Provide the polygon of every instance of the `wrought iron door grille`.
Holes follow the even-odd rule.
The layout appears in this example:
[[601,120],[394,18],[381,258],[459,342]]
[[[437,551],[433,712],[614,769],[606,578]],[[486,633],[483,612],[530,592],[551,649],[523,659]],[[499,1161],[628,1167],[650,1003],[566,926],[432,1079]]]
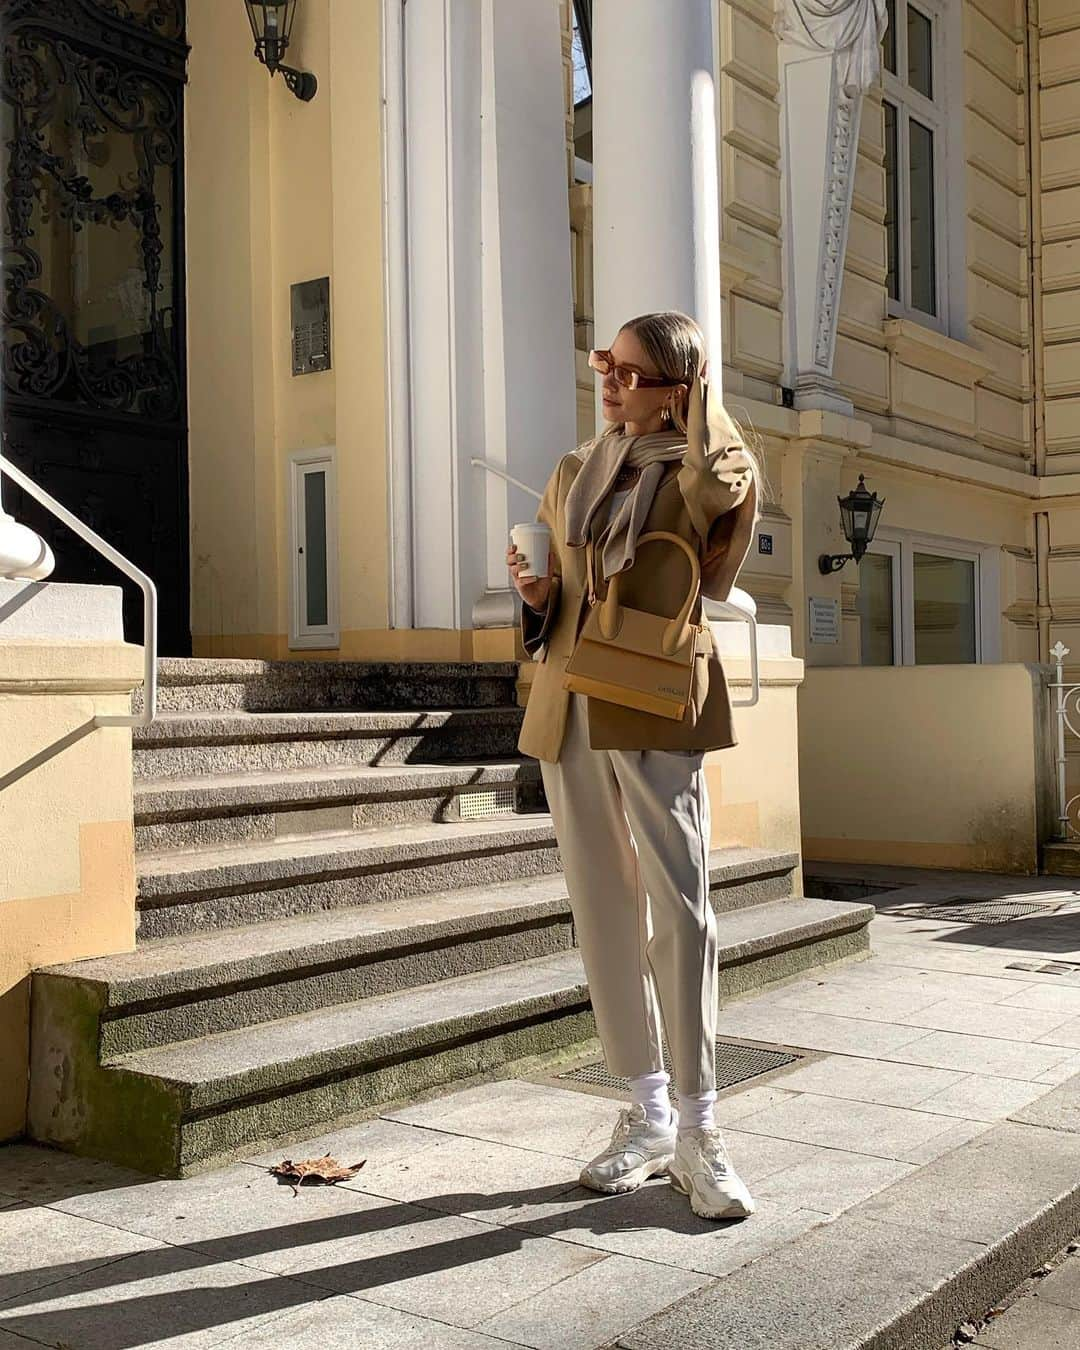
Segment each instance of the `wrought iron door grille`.
[[[715,1065],[717,1091],[745,1082],[780,1067],[794,1063],[805,1057],[790,1050],[747,1045],[733,1041],[717,1039]],[[602,1059],[554,1076],[557,1080],[582,1083],[593,1086],[626,1090],[630,1084],[628,1078],[611,1075]],[[673,1067],[666,1049],[664,1055],[664,1067],[673,1077]],[[678,1096],[676,1084],[673,1079],[669,1094],[677,1100]]]
[[912,917],[954,921],[964,923],[1004,923],[1038,914],[1049,915],[1062,910],[1070,901],[1041,902],[1024,900],[1000,899],[969,899],[956,898],[946,902],[899,909],[890,912],[899,917]]
[[457,799],[458,816],[462,820],[470,820],[515,814],[517,805],[516,789],[513,783],[496,785],[479,789],[472,789],[459,793]]

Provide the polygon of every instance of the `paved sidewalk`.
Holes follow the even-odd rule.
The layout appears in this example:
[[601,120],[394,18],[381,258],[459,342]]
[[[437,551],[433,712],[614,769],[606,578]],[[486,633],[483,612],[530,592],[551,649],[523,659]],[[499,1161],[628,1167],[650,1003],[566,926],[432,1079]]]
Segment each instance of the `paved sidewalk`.
[[[574,1088],[543,1075],[478,1084],[399,1107],[341,1131],[284,1147],[193,1180],[162,1181],[26,1145],[0,1147],[0,1350],[15,1350],[29,1340],[81,1350],[201,1346],[483,1350],[597,1350],[685,1296],[720,1287],[725,1277],[927,1166],[1080,1073],[1080,884],[1066,878],[1008,878],[907,869],[859,868],[849,874],[901,888],[868,897],[880,908],[871,930],[873,958],[809,975],[722,1009],[720,1035],[799,1048],[800,1063],[724,1095],[717,1107],[733,1159],[759,1202],[746,1222],[711,1223],[693,1217],[684,1198],[660,1178],[629,1197],[602,1197],[575,1185],[579,1165],[607,1142],[620,1099]],[[1062,910],[999,924],[969,924],[903,916],[896,907],[957,896],[1061,898]],[[367,1162],[352,1182],[294,1193],[265,1173],[266,1164],[330,1150],[342,1163]],[[1060,1145],[1062,1166],[1075,1168],[1076,1134],[1038,1131]]]

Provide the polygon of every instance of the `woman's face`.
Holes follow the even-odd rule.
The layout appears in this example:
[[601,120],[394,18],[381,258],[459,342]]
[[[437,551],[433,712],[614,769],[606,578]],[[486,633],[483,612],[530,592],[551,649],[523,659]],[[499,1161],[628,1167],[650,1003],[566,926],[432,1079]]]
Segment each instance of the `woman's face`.
[[[605,421],[615,424],[625,423],[637,432],[659,430],[672,424],[661,420],[660,413],[665,406],[670,406],[673,395],[677,396],[683,387],[640,387],[632,391],[617,383],[612,372],[602,378],[602,411]],[[622,329],[609,349],[616,364],[632,368],[646,376],[659,377],[661,373],[647,356],[639,340],[631,329]]]

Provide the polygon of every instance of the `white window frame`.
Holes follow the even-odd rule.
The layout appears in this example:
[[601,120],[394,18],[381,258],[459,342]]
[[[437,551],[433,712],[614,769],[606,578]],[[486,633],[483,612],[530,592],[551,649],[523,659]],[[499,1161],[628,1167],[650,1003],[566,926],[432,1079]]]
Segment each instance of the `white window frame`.
[[[295,650],[333,650],[340,647],[339,574],[336,451],[335,446],[324,446],[316,449],[292,452],[288,457],[290,537],[290,619],[289,648]],[[305,529],[303,482],[306,473],[314,470],[324,472],[326,483],[327,576],[327,624],[313,625],[305,623],[306,576]]]
[[902,611],[902,580],[901,576],[902,564],[900,542],[883,539],[879,530],[867,552],[891,557],[892,563],[890,571],[891,579],[891,597],[893,665],[903,664],[902,651],[901,617]]
[[970,561],[974,564],[975,649],[973,665],[1000,661],[1000,550],[995,546],[953,539],[927,533],[895,529],[879,529],[868,550],[872,553],[887,554],[893,558],[893,641],[894,665],[915,665],[914,584],[914,553],[923,552]]
[[[950,279],[954,266],[950,219],[950,166],[957,157],[951,153],[951,127],[950,88],[952,84],[951,37],[940,0],[895,0],[896,29],[894,34],[897,74],[888,71],[882,60],[883,100],[897,109],[897,262],[899,299],[886,295],[888,316],[907,318],[947,334],[956,323],[952,312]],[[932,131],[934,148],[934,246],[936,315],[917,308],[911,304],[910,167],[909,122],[912,117]],[[907,83],[907,9],[910,4],[931,21],[932,100],[927,98]]]

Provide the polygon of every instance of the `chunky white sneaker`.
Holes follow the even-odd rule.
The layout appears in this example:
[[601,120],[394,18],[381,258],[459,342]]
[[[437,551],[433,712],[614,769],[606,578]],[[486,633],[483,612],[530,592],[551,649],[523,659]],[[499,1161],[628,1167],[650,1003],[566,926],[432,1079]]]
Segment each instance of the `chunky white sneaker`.
[[666,1171],[673,1155],[676,1140],[677,1116],[673,1111],[670,1126],[662,1128],[650,1122],[643,1107],[637,1104],[621,1110],[609,1145],[582,1169],[579,1179],[583,1185],[605,1193],[622,1193],[635,1190],[648,1178]]
[[689,1196],[691,1208],[696,1215],[708,1218],[730,1218],[747,1217],[755,1211],[755,1204],[745,1184],[737,1175],[728,1156],[719,1125],[706,1128],[689,1129],[678,1135],[674,1155],[669,1169],[672,1186]]

